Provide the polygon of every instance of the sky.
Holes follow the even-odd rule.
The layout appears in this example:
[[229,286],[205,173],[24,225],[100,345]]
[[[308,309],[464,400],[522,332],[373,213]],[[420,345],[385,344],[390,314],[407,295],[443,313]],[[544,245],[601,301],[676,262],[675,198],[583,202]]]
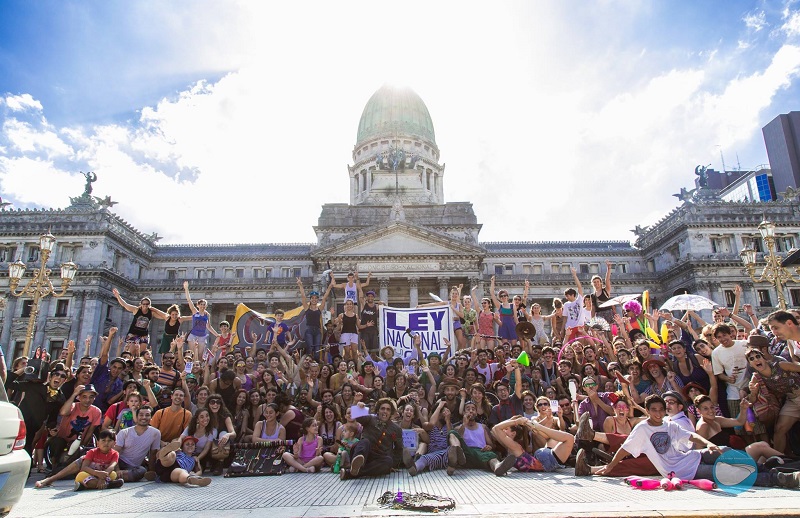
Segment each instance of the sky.
[[800,1],[635,1],[405,2],[365,1],[339,2],[133,1],[6,0],[0,3],[0,197],[14,208],[63,208],[84,190],[83,170],[97,173],[93,194],[119,202],[112,210],[145,234],[157,232],[165,243],[315,243],[314,229],[323,203],[348,203],[348,176],[359,118],[368,98],[385,83],[406,85],[418,93],[430,110],[445,171],[445,200],[471,202],[482,226],[480,241],[633,240],[632,228],[654,224],[680,203],[671,194],[694,186],[695,165],[747,170],[768,163],[761,128],[781,113],[800,110]]

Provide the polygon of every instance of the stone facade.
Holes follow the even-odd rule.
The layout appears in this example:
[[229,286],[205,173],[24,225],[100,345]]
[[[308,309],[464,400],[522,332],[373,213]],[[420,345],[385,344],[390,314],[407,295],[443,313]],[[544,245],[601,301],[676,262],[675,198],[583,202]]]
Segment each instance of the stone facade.
[[[407,93],[400,103],[385,88],[376,92],[364,112],[350,170],[351,204],[324,204],[316,227],[316,244],[159,245],[159,237],[134,228],[111,211],[112,202],[85,193],[64,210],[0,210],[0,292],[8,294],[8,263],[20,258],[31,272],[38,264],[38,237],[49,230],[58,239],[49,266],[55,270],[61,262],[74,261],[80,269],[66,297],[43,299],[32,347],[43,345],[55,352],[71,339],[79,343],[90,334],[92,351],[98,350],[98,338],[113,324],[126,331],[133,317],[119,306],[110,291],[115,287],[133,304],[146,295],[162,310],[173,303],[182,303],[182,315],[188,312],[182,289],[183,280],[190,280],[193,298],[207,298],[213,323],[232,318],[238,302],[263,312],[296,307],[300,301],[295,278],[301,277],[306,289],[322,290],[320,273],[331,267],[341,282],[347,271],[358,268],[363,281],[372,271],[372,287],[381,299],[399,307],[430,301],[429,292],[446,298],[449,286],[461,284],[482,296],[493,274],[499,287],[521,294],[525,279],[531,282],[529,297],[550,311],[552,298],[573,284],[569,267],[575,267],[588,294],[592,274],[604,275],[606,259],[613,263],[613,294],[638,293],[649,288],[654,306],[682,290],[706,296],[722,304],[729,302],[736,284],[744,286],[744,300],[765,312],[778,303],[771,285],[753,283],[744,271],[738,253],[746,246],[764,247],[756,228],[764,216],[778,223],[779,244],[783,252],[800,245],[800,205],[795,192],[769,202],[745,203],[724,202],[707,191],[701,196],[682,196],[682,204],[650,228],[635,227],[636,241],[514,242],[480,242],[480,227],[470,202],[443,202],[443,170],[425,103]],[[8,295],[4,311],[0,305],[0,345],[9,359],[22,346],[27,321],[25,300]],[[785,295],[790,306],[800,303],[800,286],[790,284]],[[152,323],[153,341],[162,333],[162,321]],[[392,107],[407,106],[412,98],[412,117]],[[381,125],[376,118],[383,112],[396,119]]]

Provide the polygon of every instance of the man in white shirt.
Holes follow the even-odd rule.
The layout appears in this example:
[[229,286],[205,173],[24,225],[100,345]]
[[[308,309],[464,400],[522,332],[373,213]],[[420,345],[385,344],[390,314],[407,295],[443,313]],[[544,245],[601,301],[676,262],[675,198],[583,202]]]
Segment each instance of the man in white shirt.
[[778,340],[787,341],[787,348],[790,352],[793,361],[797,361],[798,345],[800,342],[800,325],[796,317],[791,312],[780,310],[772,313],[767,317],[767,322],[771,330]]
[[[671,421],[665,421],[666,405],[663,398],[654,394],[645,398],[645,405],[649,418],[636,425],[608,465],[596,467],[588,466],[585,450],[579,450],[576,460],[575,476],[608,475],[628,455],[635,457],[645,454],[662,477],[673,476],[683,480],[704,479],[713,479],[714,463],[722,453],[731,448],[717,446],[697,434],[688,431]],[[796,488],[800,487],[800,472],[780,473],[775,470],[759,472],[754,485],[765,487],[775,487]],[[681,451],[681,444],[687,440],[704,448],[700,450]]]
[[[158,429],[150,425],[152,410],[148,405],[139,408],[136,414],[135,426],[123,429],[118,432],[114,449],[119,452],[118,475],[126,482],[134,482],[142,479],[155,480],[155,463],[158,451],[160,447],[161,434]],[[143,466],[145,459],[149,459],[149,470]]]
[[[713,372],[719,380],[727,383],[728,416],[734,417],[739,415],[739,405],[743,390],[747,387],[749,381],[746,377],[747,363],[745,352],[747,340],[734,340],[737,333],[735,326],[720,322],[712,326],[712,334],[718,341],[720,345],[713,350],[712,355]],[[765,427],[760,421],[756,421],[753,431],[757,441],[767,440]],[[745,432],[741,429],[736,431],[736,435],[741,435]]]

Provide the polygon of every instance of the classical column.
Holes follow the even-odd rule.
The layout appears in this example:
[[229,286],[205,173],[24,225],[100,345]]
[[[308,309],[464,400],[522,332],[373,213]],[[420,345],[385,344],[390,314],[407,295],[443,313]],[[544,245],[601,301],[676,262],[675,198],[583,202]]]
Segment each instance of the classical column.
[[473,308],[480,308],[480,300],[483,296],[483,288],[480,277],[473,277],[469,279],[469,284],[468,288],[470,294],[475,287],[475,296],[478,300],[473,300]]
[[418,287],[419,277],[408,277],[409,291],[409,307],[413,308],[418,305]]
[[[45,329],[47,321],[51,313],[54,313],[54,304],[57,299],[51,296],[45,299],[41,299],[39,305],[40,305],[35,327],[34,337],[30,346],[32,350],[40,346],[45,346],[44,342],[45,338]],[[46,346],[44,350],[50,350]]]
[[[82,314],[80,318],[80,328],[79,335],[81,341],[89,335],[93,336],[90,345],[89,354],[92,355],[95,349],[99,351],[100,336],[102,332],[101,322],[102,314],[102,302],[99,293],[87,294],[87,299],[83,307]],[[127,333],[127,328],[119,327],[119,333]],[[79,345],[76,341],[76,347]]]
[[439,295],[442,300],[449,300],[449,283],[450,277],[438,277]]
[[271,300],[267,300],[269,301],[265,301],[265,312],[268,314],[272,314],[274,310],[274,302]]
[[380,289],[379,296],[379,300],[389,304],[388,297],[388,291],[390,280],[389,278],[379,278],[378,280]]
[[10,368],[13,360],[14,348],[14,344],[11,339],[11,334],[13,319],[15,315],[17,305],[19,300],[17,297],[9,296],[6,299],[6,308],[3,315],[4,320],[2,329],[2,333],[0,333],[0,344],[7,346],[4,352],[8,368]]
[[69,340],[73,340],[76,344],[76,349],[81,339],[79,333],[79,327],[80,317],[84,303],[85,296],[85,292],[81,291],[76,291],[73,298],[74,304],[70,312],[71,316],[70,323]]

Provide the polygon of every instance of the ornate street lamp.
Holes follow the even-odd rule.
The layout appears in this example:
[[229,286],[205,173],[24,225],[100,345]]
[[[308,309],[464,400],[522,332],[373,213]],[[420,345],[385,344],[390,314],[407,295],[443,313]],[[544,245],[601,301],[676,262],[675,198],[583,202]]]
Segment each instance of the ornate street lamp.
[[28,356],[35,329],[35,325],[38,314],[40,300],[49,295],[56,297],[63,296],[76,275],[77,267],[73,262],[69,262],[61,264],[61,291],[57,294],[49,277],[51,270],[46,267],[48,259],[55,245],[56,239],[50,232],[41,236],[39,245],[41,257],[41,267],[34,269],[33,277],[17,293],[17,289],[26,269],[26,265],[20,260],[9,264],[10,291],[12,295],[19,297],[24,295],[33,297],[30,315],[27,328],[24,349],[22,355],[26,357]]
[[755,283],[764,282],[769,283],[775,287],[778,296],[780,309],[785,310],[787,307],[785,297],[783,291],[783,287],[787,281],[796,282],[800,282],[785,268],[781,264],[781,259],[776,254],[775,240],[776,224],[766,219],[759,224],[758,229],[767,247],[767,254],[765,254],[765,264],[759,277],[756,279],[756,250],[751,248],[744,249],[739,253],[748,274]]

